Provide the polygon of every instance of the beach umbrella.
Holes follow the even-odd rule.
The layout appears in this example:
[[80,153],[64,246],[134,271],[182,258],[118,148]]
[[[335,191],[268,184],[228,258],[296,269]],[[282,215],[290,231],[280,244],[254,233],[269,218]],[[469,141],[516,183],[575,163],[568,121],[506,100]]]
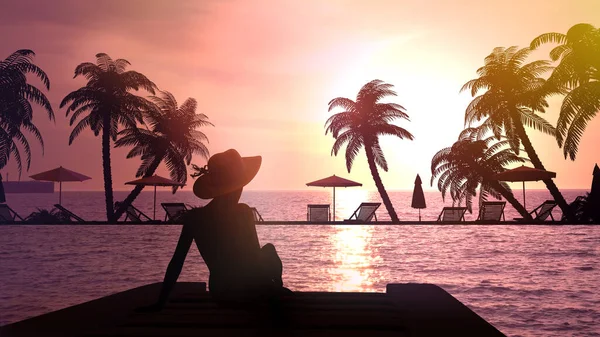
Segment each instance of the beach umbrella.
[[349,187],[362,186],[361,183],[356,182],[343,178],[334,175],[329,177],[314,181],[306,184],[307,186],[328,187],[333,187],[333,219],[335,222],[335,187]]
[[6,201],[5,193],[3,184],[2,180],[2,176],[0,174],[0,203],[5,203]]
[[60,166],[60,167],[47,171],[36,174],[30,176],[33,180],[44,181],[59,182],[59,204],[63,203],[62,202],[62,182],[77,181],[79,182],[91,179],[91,178],[87,176],[67,169]]
[[137,185],[150,186],[154,186],[154,200],[153,219],[155,219],[156,211],[156,187],[159,186],[167,187],[178,186],[185,186],[185,184],[171,180],[171,179],[166,178],[156,175],[151,176],[131,181],[124,183],[127,185]]
[[593,171],[593,179],[591,187],[590,195],[594,196],[599,197],[600,191],[600,169],[597,164],[596,164]]
[[528,167],[522,165],[522,166],[499,173],[495,175],[495,179],[500,181],[519,182],[523,182],[523,205],[526,209],[525,192],[525,181],[536,181],[555,178],[557,173],[544,170]]
[[426,208],[426,204],[424,194],[422,187],[422,182],[419,175],[417,173],[416,179],[414,184],[415,184],[413,192],[411,207],[419,209],[419,221],[421,221],[421,218],[420,209]]
[[594,221],[600,221],[600,169],[596,163],[593,172],[593,178],[590,192],[587,198],[588,208],[591,212],[591,216]]

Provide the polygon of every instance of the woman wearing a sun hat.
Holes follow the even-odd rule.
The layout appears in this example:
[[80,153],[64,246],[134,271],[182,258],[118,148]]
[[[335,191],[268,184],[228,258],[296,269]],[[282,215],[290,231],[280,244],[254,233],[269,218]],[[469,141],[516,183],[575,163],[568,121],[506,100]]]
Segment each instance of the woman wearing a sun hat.
[[209,270],[209,289],[211,296],[218,300],[235,300],[256,298],[268,294],[290,291],[282,287],[282,265],[274,246],[270,244],[260,247],[251,208],[245,204],[238,203],[243,189],[256,175],[260,167],[262,158],[258,156],[242,158],[236,150],[231,149],[224,152],[213,155],[202,170],[193,187],[194,194],[202,199],[212,199],[207,205],[187,211],[181,218],[183,227],[175,252],[168,266],[158,302],[151,307],[158,309],[163,307],[180,273],[186,256],[194,240]]

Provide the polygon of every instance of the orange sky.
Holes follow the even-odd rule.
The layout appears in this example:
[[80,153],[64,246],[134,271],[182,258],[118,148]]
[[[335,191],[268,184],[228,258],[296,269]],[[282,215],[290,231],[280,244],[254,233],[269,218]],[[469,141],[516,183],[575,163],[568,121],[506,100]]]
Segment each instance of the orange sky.
[[[365,189],[374,189],[364,153],[360,153],[350,174],[346,172],[344,156],[330,157],[333,138],[324,132],[328,100],[338,96],[353,98],[364,83],[376,78],[394,84],[399,95],[391,100],[406,107],[411,120],[398,123],[415,135],[414,141],[383,138],[382,146],[391,170],[381,175],[388,190],[411,189],[417,172],[423,177],[424,187],[429,188],[431,156],[440,149],[452,144],[463,127],[464,110],[471,98],[468,93],[458,94],[462,84],[476,76],[475,71],[495,46],[525,46],[539,34],[552,31],[564,32],[575,23],[586,22],[600,27],[600,0],[444,1],[259,0],[167,1],[157,0],[51,1],[9,0],[3,3],[0,13],[1,59],[20,48],[33,49],[37,54],[35,61],[51,78],[50,98],[57,116],[55,125],[39,114],[34,121],[42,131],[46,145],[44,157],[36,143],[31,170],[22,177],[61,165],[93,177],[89,182],[64,184],[65,190],[102,188],[100,139],[84,132],[70,147],[67,140],[71,129],[59,104],[64,95],[86,83],[81,78],[72,79],[74,68],[81,62],[94,62],[95,53],[104,52],[115,58],[125,58],[132,63],[131,69],[144,73],[163,90],[169,90],[182,103],[188,96],[198,99],[198,111],[207,114],[216,127],[204,129],[210,140],[209,147],[211,154],[235,147],[243,155],[263,155],[263,166],[249,189],[308,189],[304,183],[334,174],[362,182]],[[600,161],[596,147],[600,140],[600,117],[590,124],[581,144],[576,162],[565,160],[553,137],[530,131],[531,138],[547,170],[557,171],[558,188],[589,188],[593,164]],[[122,184],[133,179],[139,160],[125,160],[125,150],[112,150],[114,189],[130,189]],[[561,100],[557,97],[546,119],[556,125],[557,107]],[[10,164],[2,173],[10,172],[9,180],[16,180],[16,168]],[[533,56],[547,59],[547,48]],[[544,187],[539,183],[528,183],[528,188]],[[167,175],[163,166],[158,174]]]

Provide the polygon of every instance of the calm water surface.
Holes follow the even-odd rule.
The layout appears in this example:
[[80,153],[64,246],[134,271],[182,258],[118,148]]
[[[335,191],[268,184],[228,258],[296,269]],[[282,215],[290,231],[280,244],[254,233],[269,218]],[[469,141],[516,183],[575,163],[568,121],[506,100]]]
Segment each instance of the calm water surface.
[[[384,292],[386,284],[394,282],[433,283],[439,285],[507,335],[514,336],[600,336],[600,296],[596,288],[600,280],[600,227],[587,226],[258,226],[261,243],[274,242],[284,263],[284,281],[291,290],[360,291]],[[159,226],[0,226],[0,324],[5,324],[149,283],[161,281],[179,235],[180,226]],[[244,201],[257,207],[265,219],[298,220],[305,218],[306,203],[328,203],[331,196],[327,191],[312,192],[249,192],[244,194]],[[62,196],[66,206],[85,218],[100,218],[102,209],[101,194],[71,192]],[[359,191],[347,193],[337,193],[338,217],[347,217],[361,201],[377,201],[377,194]],[[180,281],[207,281],[208,272],[197,251],[191,248]],[[9,195],[9,205],[19,212],[27,214],[29,207],[55,203],[46,195],[32,195],[19,201],[16,195]],[[392,200],[401,219],[417,218],[417,211],[409,208],[411,192],[391,192]],[[436,218],[443,205],[437,193],[426,193],[428,209],[421,211],[424,219]],[[196,199],[184,193],[162,193],[158,199],[196,203]],[[152,215],[152,194],[141,195],[135,205]],[[528,192],[528,204],[538,204],[548,197],[544,191]],[[573,191],[565,197],[571,200],[582,191]],[[387,218],[382,210],[377,214],[380,219]],[[507,208],[507,218],[515,211]]]

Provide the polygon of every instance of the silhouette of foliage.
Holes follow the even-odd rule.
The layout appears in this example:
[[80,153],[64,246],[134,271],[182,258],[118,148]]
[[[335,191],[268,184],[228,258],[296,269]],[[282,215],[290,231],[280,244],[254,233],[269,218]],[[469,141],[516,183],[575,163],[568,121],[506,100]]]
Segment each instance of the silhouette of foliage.
[[[207,126],[213,126],[206,115],[196,113],[197,103],[195,99],[189,97],[179,107],[174,96],[166,91],[160,91],[158,96],[152,96],[148,99],[152,102],[151,109],[144,112],[146,128],[142,127],[130,127],[119,132],[120,137],[115,143],[115,147],[132,146],[126,158],[140,157],[142,162],[136,173],[136,177],[148,177],[153,175],[161,162],[165,163],[170,174],[172,180],[185,184],[187,180],[187,168],[191,163],[193,154],[209,159],[209,151],[204,142],[208,143],[208,137],[197,129]],[[133,202],[144,186],[138,185],[124,201],[122,208],[123,213],[127,205]],[[122,214],[121,208],[116,213],[117,217]],[[179,187],[173,186],[173,194]]]
[[526,161],[526,159],[520,157],[513,152],[507,140],[498,141],[494,136],[481,140],[476,139],[478,130],[469,127],[461,133],[457,142],[452,145],[437,152],[432,159],[431,166],[432,177],[431,184],[437,179],[437,186],[442,195],[443,201],[448,193],[454,202],[459,205],[464,201],[469,212],[472,213],[472,201],[479,189],[479,205],[490,197],[498,199],[504,198],[508,201],[525,217],[530,217],[522,205],[515,199],[508,184],[494,179],[494,175],[505,171],[505,166]]
[[546,33],[539,36],[531,42],[531,49],[536,48],[545,43],[555,43],[560,44],[550,51],[550,58],[554,61],[560,61],[547,81],[557,87],[566,89],[566,94],[563,100],[557,124],[556,140],[559,146],[563,148],[564,157],[575,160],[581,138],[589,121],[594,118],[600,109],[600,29],[588,24],[576,24],[568,30],[566,34],[556,33]]
[[[530,160],[537,169],[545,169],[526,132],[525,125],[550,135],[555,135],[555,128],[535,112],[543,112],[549,106],[546,98],[550,95],[565,92],[560,88],[549,84],[541,76],[551,69],[549,61],[541,60],[525,63],[531,51],[528,47],[520,49],[514,46],[509,48],[497,47],[484,60],[484,65],[477,70],[478,78],[469,81],[462,87],[460,91],[469,90],[474,98],[467,108],[465,114],[465,124],[469,125],[481,121],[494,135],[498,140],[504,134],[513,151],[518,155],[522,144]],[[565,215],[572,218],[572,213],[565,200],[552,179],[545,179],[544,183]],[[485,91],[483,94],[476,96],[480,91]]]
[[399,220],[387,193],[381,180],[377,167],[381,167],[384,171],[388,171],[388,165],[379,143],[379,136],[391,135],[402,139],[406,138],[412,140],[414,136],[405,129],[390,123],[397,119],[410,119],[403,106],[395,103],[380,103],[379,101],[388,96],[398,96],[391,85],[379,80],[373,80],[362,87],[357,94],[356,101],[341,97],[335,98],[329,102],[329,112],[336,108],[342,108],[343,111],[335,114],[326,121],[326,134],[331,132],[335,140],[331,153],[336,156],[341,148],[346,144],[346,151],[345,155],[348,172],[350,172],[354,161],[360,150],[364,147],[371,174],[392,221],[398,222]]
[[583,223],[596,223],[596,224],[600,222],[600,208],[597,206],[600,202],[599,198],[595,198],[589,193],[584,194],[586,195],[578,196],[570,205],[574,212],[578,222]]
[[134,95],[129,91],[143,89],[153,94],[157,86],[140,73],[133,71],[126,71],[129,61],[122,59],[113,60],[107,54],[99,53],[96,57],[96,64],[88,62],[78,65],[75,70],[75,78],[82,75],[87,81],[86,85],[77,90],[70,93],[61,101],[60,108],[68,105],[66,113],[67,117],[71,114],[70,125],[81,118],[73,129],[69,138],[69,145],[84,129],[91,129],[97,137],[102,131],[102,150],[104,182],[107,216],[108,221],[114,221],[112,179],[110,159],[110,140],[116,141],[118,130],[121,125],[132,128],[138,123],[143,123],[142,111],[151,109],[150,104],[145,98]]
[[56,209],[49,210],[37,208],[37,211],[31,213],[25,220],[27,223],[36,224],[62,224],[71,222],[71,218],[63,213]]
[[25,155],[26,169],[29,170],[31,162],[31,148],[28,140],[23,131],[31,133],[40,144],[43,152],[44,146],[42,135],[33,123],[33,110],[32,103],[39,105],[45,110],[50,120],[54,120],[54,113],[50,103],[43,92],[28,82],[27,75],[31,74],[39,79],[48,91],[50,87],[49,78],[43,70],[33,63],[34,51],[24,49],[16,51],[0,62],[0,168],[5,167],[12,155],[17,165],[19,178],[23,169],[21,153],[17,144],[21,145]]

